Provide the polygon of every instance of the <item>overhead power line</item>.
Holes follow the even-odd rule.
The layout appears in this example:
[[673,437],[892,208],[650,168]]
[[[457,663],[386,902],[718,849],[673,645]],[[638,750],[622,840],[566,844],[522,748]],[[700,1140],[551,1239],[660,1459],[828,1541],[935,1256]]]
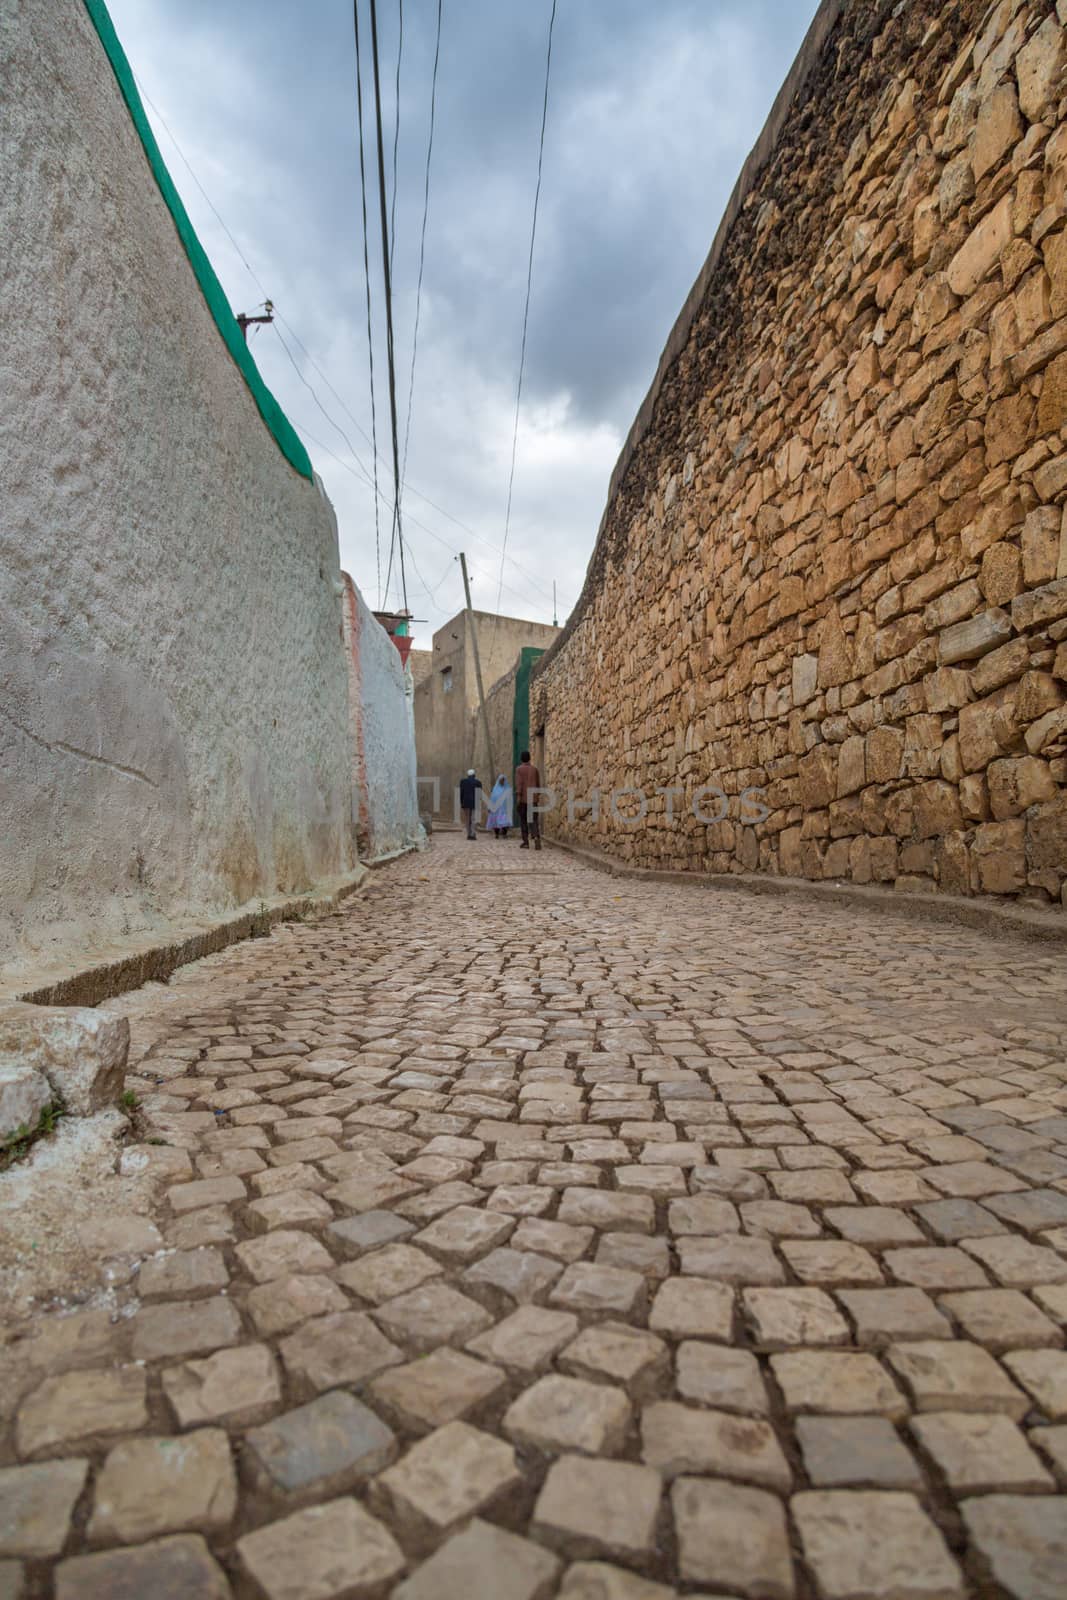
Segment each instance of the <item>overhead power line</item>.
[[[369,486],[366,479],[332,449],[308,430],[304,424],[294,422],[294,426],[305,440],[332,458],[342,469],[346,471],[365,487]],[[458,559],[459,551],[430,526],[420,521],[409,512],[407,516],[407,522],[427,534],[445,549],[451,552],[453,559]],[[504,591],[526,606],[535,603],[528,594],[524,594],[504,584]],[[380,491],[383,505],[386,509],[391,510],[393,506],[383,491]]]
[[504,554],[506,550],[509,533],[525,360],[533,265],[542,174],[554,26],[558,0],[552,0],[548,34],[542,112],[539,143],[536,184],[533,209],[523,321],[512,450],[508,486],[506,512],[497,606],[498,610],[503,582]]
[[358,0],[353,1],[356,62],[356,75],[363,248],[366,301],[366,315],[372,431],[373,473],[375,525],[376,575],[378,606],[382,606],[381,549],[378,473],[378,454],[376,440],[376,414],[372,322],[365,164],[363,103]]
[[443,0],[437,0],[436,38],[431,89],[429,127],[425,170],[424,203],[421,228],[419,262],[416,295],[412,355],[406,418],[402,467],[402,481],[406,487],[406,471],[413,405],[417,353],[429,202],[431,165],[435,124],[436,95],[441,41]]
[[348,436],[323,405],[316,391],[302,373],[279,328],[274,323],[274,330],[299,380],[311,395],[320,412],[341,437],[358,465],[368,486],[377,489],[376,481],[370,474]]
[[398,28],[398,46],[395,81],[395,114],[392,165],[392,190],[390,228],[390,265],[391,269],[395,259],[396,216],[398,185],[398,154],[400,123],[400,86],[404,31],[403,0],[398,0],[399,23]]
[[371,37],[375,101],[375,121],[377,149],[386,331],[388,377],[394,480],[393,527],[385,590],[387,604],[392,565],[394,545],[398,546],[403,609],[407,610],[406,578],[404,568],[404,553],[400,506],[400,472],[395,380],[395,367],[390,250],[387,205],[376,0],[370,0]]
[[[348,436],[326,410],[314,388],[300,372],[292,354],[286,346],[286,353],[305,387],[311,392],[317,406],[345,442],[359,468],[358,472],[302,426],[298,429],[312,443],[321,449],[365,486],[373,491],[385,509],[392,514],[393,503],[372,477]],[[500,547],[485,539],[419,491],[412,487],[411,492],[488,549],[500,554]],[[371,443],[355,417],[289,326],[285,324],[301,350],[368,444]],[[408,512],[407,521],[429,534],[458,557],[458,549]],[[549,592],[511,556],[509,562],[547,600]],[[505,591],[528,604],[530,597],[505,584]]]
[[[309,350],[297,331],[280,310],[199,178],[172,129],[149,95],[140,77],[135,74],[135,80],[142,99],[155,116],[204,201],[247,272],[266,299],[271,298],[274,306],[275,326],[280,323],[373,453],[374,477],[368,472],[347,436],[326,411],[313,387],[302,379],[311,391],[318,407],[341,435],[360,468],[358,472],[305,429],[300,429],[310,441],[375,493],[375,499],[391,511],[392,503],[378,485],[377,463],[387,464],[377,449],[375,439],[366,430]],[[504,558],[503,548],[485,537],[401,476],[405,490],[419,499],[478,543]],[[548,591],[542,581],[513,556],[507,555],[505,560],[547,599]],[[409,520],[455,554],[456,550],[425,524],[409,515]],[[505,584],[505,591],[526,604],[530,598]],[[299,374],[299,368],[288,348],[285,352]],[[372,384],[372,429],[374,433],[374,393]],[[369,328],[369,274],[368,270],[368,324]],[[358,34],[358,12],[355,19]]]

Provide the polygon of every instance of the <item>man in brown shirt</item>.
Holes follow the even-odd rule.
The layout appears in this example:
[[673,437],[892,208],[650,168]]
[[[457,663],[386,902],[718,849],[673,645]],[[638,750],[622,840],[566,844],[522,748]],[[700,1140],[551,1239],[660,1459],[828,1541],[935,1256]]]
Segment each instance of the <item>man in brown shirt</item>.
[[530,751],[521,752],[521,761],[515,773],[515,794],[522,835],[521,848],[529,848],[529,839],[532,831],[535,850],[542,850],[538,813],[533,808],[533,802],[530,798],[531,792],[540,788],[541,780],[539,770],[531,761]]

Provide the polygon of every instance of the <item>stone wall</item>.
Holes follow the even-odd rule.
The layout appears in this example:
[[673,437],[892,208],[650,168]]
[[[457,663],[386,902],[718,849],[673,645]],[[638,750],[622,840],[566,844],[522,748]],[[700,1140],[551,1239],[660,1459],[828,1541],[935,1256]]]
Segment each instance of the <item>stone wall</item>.
[[[545,777],[561,791],[632,785],[649,797],[643,826],[558,812],[553,831],[645,866],[885,883],[904,890],[1010,895],[1061,903],[1067,871],[1067,310],[1065,0],[958,1],[827,0],[743,175],[616,470],[582,598],[559,643],[536,668],[532,720],[544,733]],[[710,782],[725,791],[725,819],[706,825],[688,807],[689,792]],[[739,795],[760,787],[770,815],[753,823]],[[678,786],[673,823],[660,789]]]
[[[4,137],[0,149],[0,234],[5,242],[5,305],[0,327],[3,416],[0,486],[0,961],[15,987],[96,963],[231,910],[337,883],[356,866],[351,809],[352,770],[336,525],[321,485],[289,464],[207,304],[98,35],[80,0],[21,0],[0,19]],[[410,731],[399,722],[389,734],[410,753]]]
[[423,842],[416,789],[414,728],[410,682],[395,644],[367,605],[350,576],[346,572],[343,612],[349,695],[349,718],[353,753],[351,813],[360,860],[370,863],[414,847]]

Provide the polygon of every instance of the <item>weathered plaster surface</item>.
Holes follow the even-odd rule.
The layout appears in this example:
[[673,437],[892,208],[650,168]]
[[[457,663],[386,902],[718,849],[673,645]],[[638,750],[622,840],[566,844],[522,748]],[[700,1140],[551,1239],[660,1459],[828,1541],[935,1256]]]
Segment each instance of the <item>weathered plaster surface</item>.
[[418,846],[425,838],[420,822],[416,782],[413,709],[407,679],[398,650],[363,599],[351,578],[345,573],[344,624],[349,680],[349,715],[354,756],[352,779],[352,810],[360,858],[366,862]]
[[289,467],[268,431],[205,306],[91,23],[80,5],[18,0],[0,19],[4,129],[0,155],[0,234],[5,240],[5,308],[0,327],[0,720],[0,959],[18,963],[167,925],[168,919],[303,889],[352,867],[351,768],[335,523],[323,492]]

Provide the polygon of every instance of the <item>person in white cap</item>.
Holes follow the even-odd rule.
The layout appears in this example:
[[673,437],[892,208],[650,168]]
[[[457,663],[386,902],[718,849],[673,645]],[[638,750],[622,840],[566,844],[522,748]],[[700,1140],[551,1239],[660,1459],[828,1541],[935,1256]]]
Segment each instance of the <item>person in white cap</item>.
[[460,803],[464,820],[466,824],[468,840],[476,840],[474,823],[475,813],[478,804],[477,791],[483,787],[475,773],[475,769],[471,768],[460,783]]

